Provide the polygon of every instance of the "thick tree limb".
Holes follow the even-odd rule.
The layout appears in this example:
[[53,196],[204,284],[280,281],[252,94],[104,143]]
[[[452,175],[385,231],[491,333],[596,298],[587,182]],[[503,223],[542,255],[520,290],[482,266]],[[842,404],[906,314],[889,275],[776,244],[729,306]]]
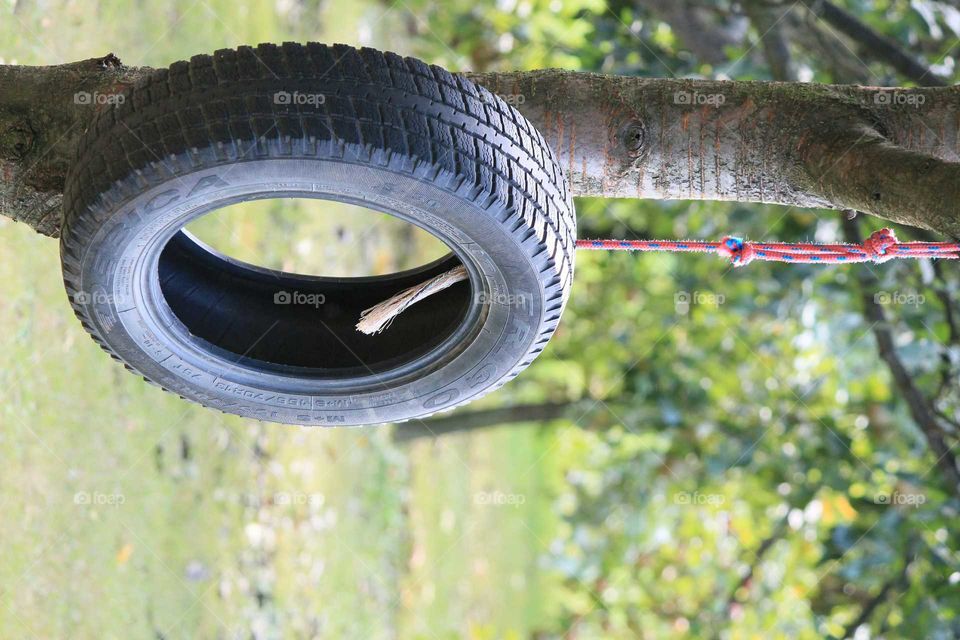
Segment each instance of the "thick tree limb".
[[[953,197],[960,182],[952,179],[959,148],[955,114],[960,107],[960,89],[936,88],[901,90],[793,83],[730,82],[680,79],[631,78],[553,70],[469,75],[475,81],[513,100],[553,146],[568,174],[574,196],[728,200],[858,209],[890,219],[960,237],[960,198]],[[78,137],[95,108],[108,108],[108,101],[77,96],[113,96],[151,70],[123,68],[114,57],[51,67],[0,67],[0,212],[53,236],[59,228],[60,194]],[[910,184],[944,192],[925,194]]]
[[62,65],[39,67],[0,65],[0,213],[25,223],[45,235],[55,235],[59,232],[61,200],[65,177],[79,137],[96,108],[105,108],[113,97],[148,71],[123,67],[113,53],[103,57]]
[[[960,232],[960,205],[948,203],[958,181],[951,182],[957,156],[957,128],[953,116],[960,100],[960,91],[954,88],[898,89],[807,84],[628,78],[548,70],[524,73],[488,74],[470,76],[498,93],[524,96],[523,113],[539,126],[566,166],[576,195],[676,199],[704,199],[761,202],[815,207],[854,208],[885,218],[953,235]],[[915,185],[908,201],[903,198],[904,184],[923,185],[946,192],[922,195]]]
[[817,140],[804,150],[803,156],[810,173],[817,182],[817,191],[835,205],[860,211],[868,210],[887,219],[910,225],[939,230],[955,237],[957,232],[955,225],[956,211],[950,212],[960,196],[960,164],[948,161],[894,144],[870,127],[851,127],[851,131],[840,134],[824,144]]

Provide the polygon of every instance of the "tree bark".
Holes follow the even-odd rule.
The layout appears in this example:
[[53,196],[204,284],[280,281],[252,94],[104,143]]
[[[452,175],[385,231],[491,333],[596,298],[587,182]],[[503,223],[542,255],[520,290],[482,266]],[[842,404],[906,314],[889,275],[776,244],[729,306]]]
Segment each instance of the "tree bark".
[[[560,158],[576,196],[725,200],[861,210],[887,219],[960,237],[960,187],[957,113],[960,108],[960,88],[891,89],[833,85],[636,78],[552,70],[468,75],[471,79],[508,98],[538,127]],[[110,107],[108,99],[152,70],[124,68],[112,55],[76,63],[49,67],[0,67],[0,212],[51,236],[58,234],[62,189],[79,135],[95,109]]]
[[0,65],[0,213],[27,224],[42,234],[56,236],[61,223],[61,204],[64,182],[80,136],[97,108],[107,108],[110,96],[115,96],[150,70],[124,67],[112,53],[106,56],[62,65],[38,67]]
[[951,204],[959,194],[956,109],[960,104],[960,92],[955,88],[897,89],[814,84],[630,78],[550,70],[519,73],[472,75],[473,79],[500,94],[525,97],[520,110],[540,128],[565,165],[577,196],[730,200],[860,210],[883,218],[956,236],[960,233],[960,204]]

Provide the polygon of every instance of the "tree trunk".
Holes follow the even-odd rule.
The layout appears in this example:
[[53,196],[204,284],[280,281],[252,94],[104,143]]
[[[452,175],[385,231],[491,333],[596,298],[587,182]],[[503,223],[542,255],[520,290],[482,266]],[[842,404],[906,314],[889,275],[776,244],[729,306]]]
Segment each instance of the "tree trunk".
[[[621,77],[553,70],[469,75],[473,80],[508,98],[537,126],[560,157],[576,196],[728,200],[857,210],[960,238],[960,173],[957,161],[960,90],[953,88],[887,89],[851,86]],[[58,234],[62,186],[79,136],[95,108],[109,108],[109,98],[151,70],[126,68],[112,56],[52,67],[0,67],[0,212],[51,236]]]
[[433,438],[453,433],[465,432],[505,424],[517,424],[527,422],[541,423],[569,416],[578,417],[575,410],[582,412],[590,407],[582,402],[567,402],[509,406],[490,409],[470,411],[405,423],[396,427],[393,436],[395,442],[407,442],[425,438]]
[[104,108],[112,97],[151,70],[124,67],[116,57],[111,55],[63,65],[39,67],[0,65],[0,213],[27,224],[42,234],[57,236],[61,223],[61,201],[65,178],[81,134],[97,108]]

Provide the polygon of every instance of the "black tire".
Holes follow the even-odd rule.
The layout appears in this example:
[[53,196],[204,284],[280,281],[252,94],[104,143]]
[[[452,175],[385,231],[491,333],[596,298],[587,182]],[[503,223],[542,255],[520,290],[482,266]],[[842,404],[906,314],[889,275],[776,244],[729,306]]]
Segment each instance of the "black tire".
[[[468,402],[514,378],[543,349],[558,323],[573,277],[575,216],[562,171],[541,135],[513,107],[470,81],[414,59],[341,45],[285,43],[199,55],[150,76],[127,93],[124,101],[99,114],[83,137],[66,185],[61,251],[66,290],[84,327],[108,353],[162,388],[221,411],[276,422],[325,425],[373,424],[419,417]],[[401,217],[442,239],[453,252],[446,258],[416,270],[377,278],[332,279],[270,271],[224,257],[181,231],[189,220],[237,201],[272,197],[313,197],[351,202]],[[361,310],[462,261],[470,278],[408,309],[382,334],[368,337],[353,330]],[[324,295],[322,306],[280,304],[283,292]]]

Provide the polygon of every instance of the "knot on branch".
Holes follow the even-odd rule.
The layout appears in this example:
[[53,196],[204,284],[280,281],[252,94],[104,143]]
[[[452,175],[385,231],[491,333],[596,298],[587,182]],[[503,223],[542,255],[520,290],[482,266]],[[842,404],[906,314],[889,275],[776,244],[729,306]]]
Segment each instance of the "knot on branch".
[[100,67],[104,69],[116,69],[124,67],[121,60],[112,52],[100,58],[95,59],[99,64]]
[[630,158],[638,158],[643,155],[646,147],[646,132],[643,123],[638,120],[633,120],[624,125],[620,133],[620,139]]
[[26,157],[33,147],[35,136],[31,128],[25,124],[12,126],[0,134],[0,158],[20,160]]

